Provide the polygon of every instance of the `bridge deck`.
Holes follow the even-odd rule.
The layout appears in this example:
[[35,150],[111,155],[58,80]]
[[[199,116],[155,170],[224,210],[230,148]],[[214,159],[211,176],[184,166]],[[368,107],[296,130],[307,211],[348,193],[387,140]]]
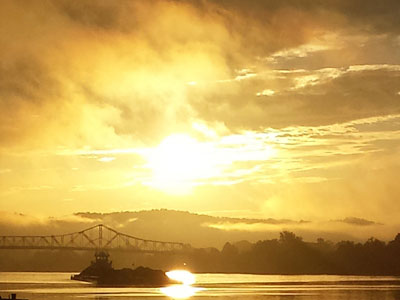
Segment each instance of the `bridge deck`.
[[0,249],[36,249],[59,250],[63,249],[74,250],[94,250],[98,249],[153,253],[160,252],[180,252],[190,247],[190,245],[178,242],[169,242],[143,239],[119,232],[103,224],[99,224],[79,232],[59,235],[35,236],[0,236]]

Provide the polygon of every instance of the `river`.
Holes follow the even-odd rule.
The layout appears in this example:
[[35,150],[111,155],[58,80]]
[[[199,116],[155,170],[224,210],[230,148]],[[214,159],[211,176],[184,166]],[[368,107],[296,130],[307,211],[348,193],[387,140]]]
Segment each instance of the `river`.
[[7,297],[11,293],[17,293],[18,298],[23,298],[33,300],[59,300],[64,299],[69,300],[73,299],[78,300],[94,299],[101,300],[154,299],[167,299],[180,298],[210,300],[235,299],[280,299],[297,300],[301,299],[336,300],[346,299],[357,300],[366,299],[371,300],[380,299],[389,300],[400,299],[400,277],[371,276],[353,276],[309,275],[305,276],[283,275],[279,276],[271,275],[225,274],[195,274],[196,283],[191,286],[176,286],[164,288],[106,287],[97,287],[92,284],[70,280],[71,273],[7,272],[0,272],[0,296]]

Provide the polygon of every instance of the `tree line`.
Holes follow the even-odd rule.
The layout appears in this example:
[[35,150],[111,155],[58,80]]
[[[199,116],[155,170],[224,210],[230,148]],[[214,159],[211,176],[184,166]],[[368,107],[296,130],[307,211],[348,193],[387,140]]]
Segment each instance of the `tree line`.
[[199,249],[193,250],[193,254],[188,258],[194,271],[201,272],[214,272],[276,274],[325,274],[370,275],[400,275],[400,233],[393,240],[387,243],[371,237],[364,243],[357,243],[353,241],[343,241],[335,243],[320,238],[314,243],[306,242],[300,237],[291,232],[285,231],[280,233],[279,239],[263,240],[249,245],[246,250],[242,250],[234,244],[226,243],[221,251],[214,249]]

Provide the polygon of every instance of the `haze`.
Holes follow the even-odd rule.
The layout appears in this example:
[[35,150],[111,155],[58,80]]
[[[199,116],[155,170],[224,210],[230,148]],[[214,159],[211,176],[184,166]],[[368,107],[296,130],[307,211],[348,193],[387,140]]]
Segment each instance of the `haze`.
[[[227,217],[288,220],[297,224],[306,224],[308,231],[351,234],[354,239],[372,236],[388,240],[400,231],[399,213],[400,209],[398,175],[400,171],[400,2],[396,0],[258,1],[12,1],[2,0],[0,4],[0,198],[1,221],[8,225],[47,224],[53,219],[83,222],[74,212],[110,212],[147,210],[164,208]],[[251,223],[222,220],[204,225],[226,232],[262,232],[269,230],[261,220]],[[275,233],[287,226],[279,223]]]

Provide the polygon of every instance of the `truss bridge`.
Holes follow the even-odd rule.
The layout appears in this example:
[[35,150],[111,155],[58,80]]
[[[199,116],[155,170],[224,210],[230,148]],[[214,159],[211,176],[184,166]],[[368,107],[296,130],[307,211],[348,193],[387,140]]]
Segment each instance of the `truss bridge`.
[[104,250],[108,251],[113,250],[137,252],[157,253],[162,252],[181,252],[190,248],[190,245],[182,243],[151,240],[147,240],[122,233],[102,224],[100,224],[81,231],[67,234],[40,236],[0,236],[0,249],[24,249],[71,250]]

